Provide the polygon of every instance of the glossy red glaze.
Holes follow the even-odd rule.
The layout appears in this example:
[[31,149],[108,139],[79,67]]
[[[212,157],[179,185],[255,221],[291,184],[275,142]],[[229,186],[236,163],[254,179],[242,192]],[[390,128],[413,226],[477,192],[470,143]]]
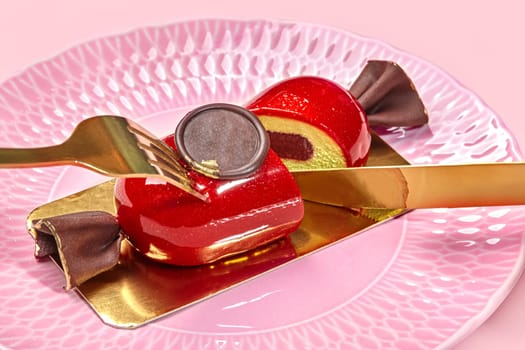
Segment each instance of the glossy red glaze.
[[[152,259],[175,265],[196,265],[208,263],[230,255],[251,249],[284,236],[296,230],[302,220],[304,208],[300,193],[292,177],[278,156],[271,149],[264,163],[256,173],[247,178],[236,180],[220,180],[212,179],[196,173],[191,173],[199,190],[209,195],[210,203],[205,203],[172,185],[141,179],[119,179],[116,184],[115,193],[118,220],[125,234],[136,249]],[[169,137],[165,141],[174,148],[173,138]]]
[[363,109],[354,97],[345,89],[336,83],[326,79],[317,77],[303,76],[282,81],[270,87],[245,106],[256,115],[263,115],[290,118],[309,123],[324,131],[342,148],[348,166],[361,166],[365,164],[368,157],[371,139],[366,115]]

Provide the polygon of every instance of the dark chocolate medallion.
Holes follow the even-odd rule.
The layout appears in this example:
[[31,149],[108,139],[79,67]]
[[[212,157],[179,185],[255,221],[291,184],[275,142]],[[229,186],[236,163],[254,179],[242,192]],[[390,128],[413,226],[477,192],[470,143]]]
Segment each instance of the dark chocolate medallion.
[[269,147],[269,140],[266,131],[256,116],[244,108],[235,105],[219,103],[202,106],[188,113],[179,124],[175,132],[175,139],[177,150],[190,167],[203,174],[214,178],[227,179],[241,178],[250,175],[258,169],[266,157]]

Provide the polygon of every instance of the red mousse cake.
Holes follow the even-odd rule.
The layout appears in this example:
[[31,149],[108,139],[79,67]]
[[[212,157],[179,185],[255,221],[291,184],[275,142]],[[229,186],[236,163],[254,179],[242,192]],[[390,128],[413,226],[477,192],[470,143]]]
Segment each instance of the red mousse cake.
[[[279,157],[271,150],[261,153],[265,140],[257,140],[258,147],[251,147],[253,139],[249,126],[258,124],[257,118],[248,111],[235,106],[222,105],[209,106],[189,115],[180,123],[186,127],[164,141],[175,150],[185,148],[185,164],[193,164],[187,174],[196,190],[209,198],[205,202],[172,185],[144,179],[118,179],[115,190],[118,221],[126,237],[137,250],[154,260],[175,265],[198,265],[212,262],[218,259],[254,248],[287,235],[297,229],[303,217],[303,204],[299,190],[293,178]],[[235,163],[236,158],[250,159],[252,153],[261,159],[261,163],[254,167]],[[195,137],[190,124],[199,117],[201,122],[195,122],[201,136]],[[244,116],[248,116],[252,122],[243,124]],[[245,130],[234,135],[235,130]],[[248,156],[243,155],[248,150]]]
[[304,169],[355,166],[363,166],[366,162],[370,146],[371,138],[365,112],[355,98],[346,90],[334,82],[318,77],[297,77],[280,82],[265,91],[245,106],[258,116],[270,135],[271,147],[283,160],[290,169]]

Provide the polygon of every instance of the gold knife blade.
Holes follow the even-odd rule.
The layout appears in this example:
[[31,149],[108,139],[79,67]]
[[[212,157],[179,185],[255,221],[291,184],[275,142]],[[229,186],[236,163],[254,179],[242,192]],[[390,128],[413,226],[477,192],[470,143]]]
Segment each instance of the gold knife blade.
[[525,163],[521,162],[503,163],[458,164],[444,165],[419,165],[379,166],[314,170],[298,170],[292,172],[304,199],[320,203],[351,208],[405,208],[409,209],[424,208],[443,208],[512,205],[525,205]]

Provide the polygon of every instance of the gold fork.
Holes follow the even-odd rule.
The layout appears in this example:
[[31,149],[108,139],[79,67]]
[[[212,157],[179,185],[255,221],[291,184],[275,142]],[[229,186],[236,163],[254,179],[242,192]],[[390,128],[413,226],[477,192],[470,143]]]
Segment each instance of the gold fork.
[[123,117],[106,115],[88,118],[79,123],[69,138],[61,144],[46,147],[21,149],[7,148],[0,148],[0,168],[15,168],[72,165],[83,167],[111,177],[152,177],[162,179],[184,190],[202,200],[207,200],[206,196],[193,189],[192,182],[188,177],[186,169],[179,163],[176,153],[167,145],[139,125]]

